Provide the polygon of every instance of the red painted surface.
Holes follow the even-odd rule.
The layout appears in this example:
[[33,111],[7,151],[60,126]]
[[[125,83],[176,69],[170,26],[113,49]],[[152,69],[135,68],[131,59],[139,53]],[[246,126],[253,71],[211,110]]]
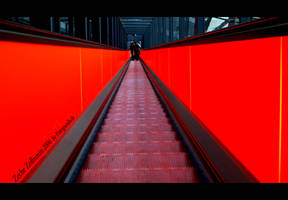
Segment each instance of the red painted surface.
[[[88,48],[71,47],[0,41],[0,58],[1,62],[0,71],[0,83],[1,87],[0,100],[0,133],[1,135],[0,146],[1,168],[0,173],[0,182],[20,182],[27,174],[31,168],[27,169],[26,162],[34,158],[32,168],[44,155],[46,156],[48,151],[65,133],[61,128],[67,130],[96,97],[104,87],[101,76],[105,77],[106,82],[109,82],[115,74],[122,67],[129,57],[128,51],[112,51]],[[107,69],[108,58],[101,58],[104,52],[108,52],[110,60],[117,59],[117,64],[113,73]],[[43,145],[49,138],[51,142],[45,150]],[[50,138],[55,135],[58,130],[58,135],[55,141]]]
[[[287,37],[283,37],[282,67],[283,71],[282,125],[281,131],[279,130],[280,118],[280,51],[280,37],[268,38],[189,46],[141,51],[141,57],[156,74],[184,104],[194,114],[200,119],[211,132],[260,182],[287,182],[288,160],[287,153],[287,108],[287,64]],[[170,54],[162,55],[160,59],[156,56],[166,49]],[[165,68],[162,64],[169,60],[169,64]],[[169,74],[168,81],[163,73]],[[278,149],[281,144],[281,151]]]
[[126,182],[138,182],[142,183],[153,182],[199,182],[201,181],[192,164],[187,153],[173,128],[142,67],[139,61],[131,61],[130,65],[115,97],[93,144],[80,172],[76,182],[118,182],[122,183]]
[[281,149],[281,172],[280,174],[282,183],[283,182],[288,182],[288,153],[288,102],[288,93],[287,91],[288,85],[288,38],[287,36],[283,37],[282,38],[282,130]]
[[101,64],[102,49],[81,49],[82,57],[82,73],[83,105],[84,109],[86,109],[89,105],[97,96],[101,91],[103,89],[102,76],[103,71],[103,67]]

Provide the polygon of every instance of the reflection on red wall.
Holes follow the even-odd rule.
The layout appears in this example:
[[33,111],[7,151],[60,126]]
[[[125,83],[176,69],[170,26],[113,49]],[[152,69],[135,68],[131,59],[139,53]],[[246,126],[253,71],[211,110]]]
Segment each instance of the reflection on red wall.
[[0,99],[0,132],[1,136],[0,145],[1,168],[0,173],[0,182],[18,182],[22,180],[28,172],[53,145],[58,140],[65,134],[65,132],[81,114],[92,102],[128,59],[129,55],[127,51],[87,48],[59,46],[1,41],[0,46],[1,51],[0,56],[1,63],[0,70],[0,82],[1,86]]
[[219,141],[261,182],[288,182],[288,147],[287,124],[288,116],[287,101],[288,76],[287,49],[288,40],[285,36],[217,43],[158,49],[142,51],[141,55],[144,61],[183,103],[187,108],[201,120]]

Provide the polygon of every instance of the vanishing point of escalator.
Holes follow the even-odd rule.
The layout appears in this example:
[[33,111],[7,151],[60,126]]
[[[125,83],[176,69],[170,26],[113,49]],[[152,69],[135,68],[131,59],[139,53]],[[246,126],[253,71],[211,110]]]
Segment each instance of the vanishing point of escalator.
[[140,62],[138,61],[131,61],[125,76],[104,120],[80,172],[75,182],[125,183],[130,182],[137,183],[149,183],[154,182],[158,183],[165,182],[171,183],[178,182],[202,182],[189,158],[188,154],[174,129],[148,79]]

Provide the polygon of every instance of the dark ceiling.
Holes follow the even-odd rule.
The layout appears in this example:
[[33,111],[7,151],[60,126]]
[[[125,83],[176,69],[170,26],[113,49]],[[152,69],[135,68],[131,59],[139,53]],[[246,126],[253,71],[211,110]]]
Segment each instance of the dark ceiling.
[[126,30],[127,34],[131,34],[144,35],[144,34],[147,29],[147,28],[151,27],[153,17],[120,17],[120,20],[122,24],[124,29]]

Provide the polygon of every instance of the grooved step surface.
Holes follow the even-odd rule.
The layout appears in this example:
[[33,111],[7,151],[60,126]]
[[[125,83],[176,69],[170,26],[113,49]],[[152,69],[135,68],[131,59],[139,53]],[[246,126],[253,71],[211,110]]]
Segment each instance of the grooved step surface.
[[163,125],[152,124],[149,126],[142,125],[136,126],[131,126],[127,125],[123,126],[105,126],[107,125],[102,126],[101,131],[106,132],[118,132],[129,131],[129,132],[133,131],[137,131],[141,132],[146,131],[171,131],[173,130],[171,126]]
[[161,103],[153,89],[139,61],[131,61],[127,71],[110,107],[107,113],[100,129],[78,176],[76,182],[129,183],[134,183],[189,182],[201,182],[201,179],[197,173],[182,143],[179,139]]
[[85,169],[118,169],[141,168],[165,168],[190,167],[189,157],[188,159],[187,153],[182,153],[176,152],[178,153],[128,153],[122,154],[124,153],[116,154],[90,154],[88,157],[88,162],[85,163],[83,167]]
[[122,124],[127,125],[144,125],[156,123],[162,123],[160,124],[166,123],[166,124],[170,122],[167,118],[141,118],[137,119],[133,118],[129,119],[110,119],[106,118],[103,124],[104,125],[108,125],[106,124],[113,125],[115,124],[120,125]]
[[91,151],[91,153],[95,154],[96,153],[143,153],[164,152],[181,152],[184,150],[182,144],[178,141],[150,141],[148,142],[146,141],[130,142],[124,141],[126,142],[97,142],[93,144]]
[[92,169],[84,170],[79,177],[78,182],[97,183],[155,183],[182,183],[199,182],[199,180],[195,174],[196,173],[194,168],[180,168],[172,169],[174,168],[167,169],[163,169],[130,169],[100,170],[96,170]]
[[97,140],[97,142],[108,142],[119,141],[117,142],[134,141],[174,141],[178,139],[177,135],[173,132],[164,132],[161,134],[155,134],[139,132],[123,132],[107,133],[103,132],[103,133],[98,135]]

